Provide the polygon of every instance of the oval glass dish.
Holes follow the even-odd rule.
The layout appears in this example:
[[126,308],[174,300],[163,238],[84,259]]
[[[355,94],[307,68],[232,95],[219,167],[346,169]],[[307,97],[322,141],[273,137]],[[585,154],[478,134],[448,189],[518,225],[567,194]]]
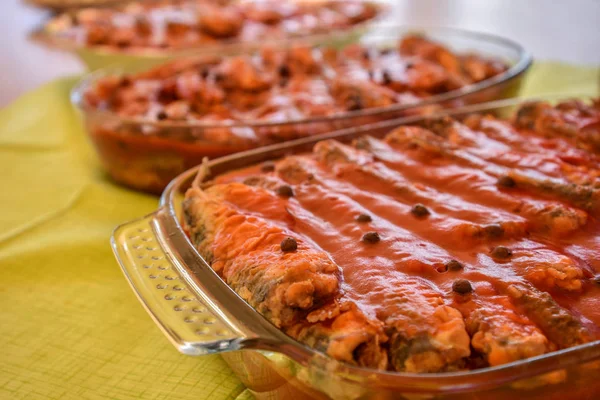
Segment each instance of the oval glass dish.
[[[315,45],[320,44],[338,45],[354,41],[366,32],[372,26],[382,19],[389,5],[376,0],[367,1],[357,0],[376,10],[375,16],[364,21],[353,23],[347,27],[333,27],[327,32],[322,31],[303,34],[299,33],[291,34],[276,38],[262,37],[256,40],[243,40],[212,37],[208,43],[189,44],[175,47],[164,44],[159,46],[120,47],[116,45],[90,45],[79,43],[75,38],[62,34],[47,21],[31,32],[29,36],[31,40],[49,48],[75,53],[91,71],[116,65],[132,70],[152,67],[173,59],[198,55],[207,56],[216,56],[246,54],[256,50],[266,44],[276,47],[299,41]],[[178,18],[169,15],[173,12],[167,9],[162,18],[173,18],[174,31],[181,28],[180,19],[186,20],[194,17],[182,13]],[[72,18],[73,13],[78,11],[72,6],[64,15]],[[164,3],[164,0],[145,0],[143,4]],[[158,17],[155,12],[147,18],[149,23]],[[157,37],[169,36],[161,31],[153,35]],[[226,1],[233,4],[245,2],[239,0]],[[309,2],[298,0],[298,4],[311,4]],[[169,21],[162,21],[162,25],[169,25]],[[63,22],[56,24],[61,26]]]
[[[600,367],[600,341],[593,342],[498,366],[469,371],[423,374],[378,371],[341,363],[290,338],[271,324],[226,285],[192,245],[181,224],[183,216],[181,205],[186,191],[202,167],[208,179],[232,170],[293,154],[309,151],[321,139],[334,139],[345,142],[367,134],[379,138],[400,125],[420,123],[424,118],[416,116],[331,133],[317,138],[306,138],[215,160],[187,171],[172,181],[163,194],[159,208],[155,213],[117,228],[112,237],[113,249],[126,277],[139,299],[157,324],[180,352],[189,355],[220,353],[236,374],[258,399],[409,399],[499,399],[519,398],[553,400],[565,399],[592,400],[600,393],[600,383],[597,378]],[[482,105],[475,105],[438,114],[461,118],[473,113],[489,113],[500,116],[511,115],[523,100],[505,100]]]
[[[517,44],[499,37],[452,29],[405,27],[390,27],[381,29],[362,38],[360,44],[382,48],[395,44],[398,39],[410,33],[420,33],[454,51],[470,51],[476,54],[502,60],[509,66],[507,70],[493,77],[458,89],[428,97],[410,104],[399,104],[338,113],[329,116],[315,117],[279,122],[244,122],[160,121],[148,119],[125,119],[113,112],[99,109],[88,104],[84,95],[98,80],[111,71],[98,72],[85,78],[72,92],[72,101],[81,110],[86,129],[104,166],[113,179],[120,183],[136,189],[156,193],[160,193],[171,179],[187,169],[199,164],[205,157],[212,158],[282,141],[409,115],[429,113],[436,109],[453,107],[511,97],[518,93],[525,74],[532,62],[530,54]],[[234,141],[222,138],[240,138]],[[241,140],[250,137],[258,140]]]

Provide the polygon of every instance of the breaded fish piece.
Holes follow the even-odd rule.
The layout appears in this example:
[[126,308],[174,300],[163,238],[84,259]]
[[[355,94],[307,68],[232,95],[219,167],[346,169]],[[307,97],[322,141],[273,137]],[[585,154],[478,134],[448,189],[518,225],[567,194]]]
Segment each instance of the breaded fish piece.
[[483,286],[466,301],[462,301],[456,305],[464,315],[467,328],[471,338],[471,346],[482,355],[488,366],[495,366],[543,354],[552,349],[552,344],[534,323],[526,316],[518,311],[508,296],[496,293],[493,289]]
[[560,348],[566,348],[585,343],[591,341],[591,335],[579,319],[557,304],[555,300],[546,292],[542,292],[528,285],[521,284],[515,284],[507,287],[506,292],[513,302],[522,308],[526,314],[536,323],[548,338]]
[[[306,319],[321,320],[328,333],[326,343],[321,345],[327,353],[340,360],[353,361],[353,351],[360,346],[371,354],[368,358],[369,366],[377,367],[386,364],[386,355],[378,346],[386,338],[380,323],[371,321],[356,309],[343,309],[326,313],[319,309],[335,300],[340,294],[340,269],[326,253],[285,227],[259,218],[236,206],[234,200],[248,199],[273,203],[273,212],[285,212],[283,200],[274,196],[265,189],[234,182],[212,186],[205,190],[193,188],[188,191],[184,205],[186,229],[189,233],[195,246],[216,272],[246,301],[275,325],[291,332],[302,341],[309,342],[316,340],[300,328]],[[291,237],[297,246],[293,251],[286,251],[282,242]],[[354,330],[361,333],[356,335],[351,334]]]
[[[320,251],[284,227],[269,223],[248,213],[243,212],[227,200],[233,196],[253,195],[260,196],[262,190],[238,183],[211,186],[205,191],[195,188],[187,193],[184,207],[187,217],[187,226],[194,244],[201,254],[232,288],[261,313],[265,315],[277,326],[284,326],[300,317],[300,310],[309,310],[335,297],[339,292],[340,269],[325,252]],[[288,237],[294,238],[297,244],[297,251],[285,252],[281,250],[281,242]]]

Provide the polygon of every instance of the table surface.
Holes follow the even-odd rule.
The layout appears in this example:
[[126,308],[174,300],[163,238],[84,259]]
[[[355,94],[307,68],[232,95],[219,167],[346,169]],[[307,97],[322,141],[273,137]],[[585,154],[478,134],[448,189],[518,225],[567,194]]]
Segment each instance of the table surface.
[[[532,52],[537,59],[554,60],[580,64],[600,64],[600,0],[572,0],[568,1],[530,0],[387,0],[396,5],[389,20],[402,24],[458,27],[503,35],[521,43]],[[0,7],[0,34],[5,40],[0,41],[0,107],[4,106],[23,93],[57,77],[84,72],[84,66],[71,54],[46,49],[27,40],[27,33],[45,18],[45,12],[23,5],[20,0],[2,0]]]

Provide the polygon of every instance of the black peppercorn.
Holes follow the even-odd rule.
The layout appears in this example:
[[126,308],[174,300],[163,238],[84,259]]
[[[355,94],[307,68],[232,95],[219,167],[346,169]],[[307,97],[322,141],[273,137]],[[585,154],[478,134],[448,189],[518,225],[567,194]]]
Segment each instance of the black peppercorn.
[[178,96],[174,87],[170,85],[165,85],[165,87],[161,88],[159,91],[157,98],[158,101],[163,104],[167,104],[177,100]]
[[490,238],[501,238],[504,234],[504,230],[501,225],[495,224],[491,224],[493,225],[488,225],[483,228],[485,235],[489,237]]
[[350,95],[346,103],[348,112],[349,111],[355,111],[363,109],[363,103],[361,97],[358,95]]
[[294,192],[291,186],[287,185],[282,185],[277,189],[277,193],[279,196],[286,197],[290,197],[294,196]]
[[205,79],[209,76],[210,70],[207,68],[202,68],[200,72],[202,78]]
[[446,270],[451,271],[459,271],[463,269],[464,267],[461,263],[456,260],[450,260],[445,264]]
[[516,186],[516,182],[515,181],[512,177],[508,176],[501,176],[498,180],[497,182],[498,186],[504,187],[507,188],[512,188]]
[[279,76],[285,80],[289,79],[290,75],[291,77],[291,72],[288,66],[284,64],[282,65],[280,65],[278,69]]
[[494,248],[493,248],[491,252],[492,257],[499,259],[506,259],[511,257],[512,256],[512,252],[509,248],[502,246],[498,246]]
[[471,283],[467,280],[463,279],[459,279],[454,282],[452,286],[452,290],[456,293],[463,295],[467,294],[472,292],[473,290]]
[[271,161],[266,161],[268,162],[264,162],[261,166],[261,171],[264,172],[271,172],[275,170],[275,163]]
[[285,252],[292,252],[297,250],[297,244],[296,240],[292,237],[287,237],[281,242],[280,246],[282,251]]
[[380,237],[378,233],[373,231],[374,232],[369,232],[365,233],[362,237],[362,241],[366,243],[372,243],[370,244],[376,243],[380,241]]
[[156,118],[159,120],[164,120],[168,118],[168,116],[165,111],[161,111],[157,113]]
[[382,74],[382,82],[384,85],[388,85],[392,83],[392,79],[390,73],[387,71],[383,71]]
[[372,221],[372,217],[369,215],[364,213],[360,213],[356,218],[356,221],[363,223],[371,222]]
[[412,207],[411,212],[414,216],[421,218],[430,215],[429,211],[424,205],[419,203]]

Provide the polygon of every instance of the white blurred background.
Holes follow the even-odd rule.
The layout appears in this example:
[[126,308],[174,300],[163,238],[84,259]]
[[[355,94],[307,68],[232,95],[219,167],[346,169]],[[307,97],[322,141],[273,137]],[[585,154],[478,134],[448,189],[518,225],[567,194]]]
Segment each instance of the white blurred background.
[[[457,27],[502,35],[520,42],[533,53],[536,59],[554,60],[577,64],[600,65],[600,0],[386,0],[395,7],[389,16],[389,23],[416,25]],[[45,16],[44,12],[21,4],[20,0],[0,0],[0,107],[4,106],[21,94],[57,77],[83,72],[83,66],[76,58],[68,54],[47,50],[26,40],[27,33],[42,21]]]

